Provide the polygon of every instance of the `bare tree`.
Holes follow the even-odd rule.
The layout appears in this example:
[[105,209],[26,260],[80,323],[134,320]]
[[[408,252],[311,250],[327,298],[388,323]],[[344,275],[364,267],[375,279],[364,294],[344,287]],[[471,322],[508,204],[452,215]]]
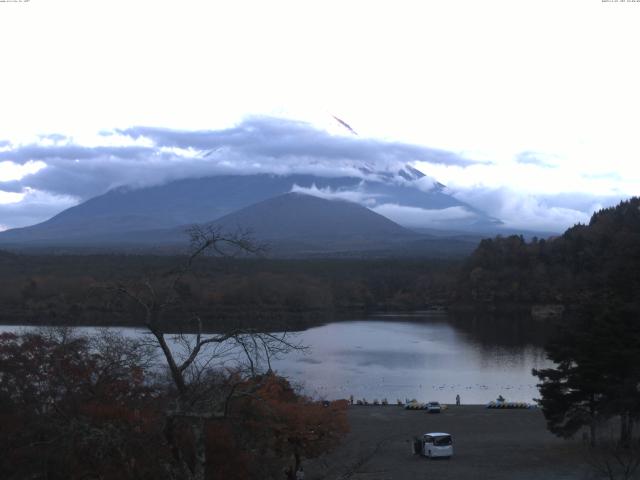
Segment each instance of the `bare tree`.
[[[241,369],[248,375],[255,376],[264,366],[271,370],[271,359],[294,349],[302,349],[285,333],[276,334],[245,328],[238,328],[216,333],[205,333],[200,313],[189,311],[183,299],[183,282],[187,275],[193,274],[194,263],[205,255],[230,256],[256,254],[263,250],[245,231],[227,235],[214,227],[191,227],[191,251],[183,265],[161,276],[111,284],[107,288],[121,298],[126,299],[137,319],[149,332],[160,351],[175,390],[174,401],[167,411],[164,432],[174,460],[173,464],[166,467],[171,478],[205,479],[206,456],[205,441],[205,425],[207,421],[225,416],[230,399],[236,395],[250,395],[252,392],[240,392],[232,384],[216,381],[214,367],[231,364],[236,370]],[[192,459],[188,462],[177,441],[178,424],[187,426],[193,441]],[[171,330],[178,333],[168,334],[165,314],[170,311],[180,315],[171,325]]]
[[629,480],[637,478],[640,471],[640,447],[636,441],[623,445],[614,441],[602,442],[597,447],[589,449],[587,462],[591,466],[594,473],[600,478],[604,478],[610,480]]

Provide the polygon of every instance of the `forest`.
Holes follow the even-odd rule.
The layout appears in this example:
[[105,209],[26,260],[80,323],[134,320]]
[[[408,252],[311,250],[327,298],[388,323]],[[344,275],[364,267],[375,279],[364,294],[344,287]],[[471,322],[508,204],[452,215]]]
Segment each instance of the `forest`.
[[[397,259],[364,260],[348,259],[289,260],[262,258],[209,258],[202,258],[190,273],[181,280],[182,292],[192,307],[201,311],[206,325],[212,328],[234,322],[243,322],[270,328],[296,328],[347,312],[365,312],[375,310],[416,310],[447,304],[452,297],[459,264],[456,260],[421,259],[417,260]],[[115,316],[109,311],[105,311],[98,287],[109,282],[140,278],[155,278],[180,265],[184,258],[167,256],[110,255],[25,255],[2,252],[0,256],[0,322],[19,324],[120,324],[130,324],[134,321],[125,315]]]
[[616,299],[625,303],[634,302],[640,288],[640,199],[635,197],[616,206],[595,212],[588,225],[578,224],[568,229],[563,235],[548,239],[534,239],[528,243],[520,236],[499,237],[483,240],[462,267],[456,287],[456,301],[481,304],[510,303],[520,304],[553,303],[576,305],[588,301]]
[[[640,466],[640,445],[633,429],[640,418],[640,259],[640,198],[636,197],[594,213],[588,225],[576,225],[557,238],[527,242],[518,236],[483,240],[461,269],[457,291],[458,299],[484,304],[510,302],[518,304],[537,303],[557,303],[566,307],[557,331],[544,348],[554,367],[532,371],[539,378],[540,404],[550,431],[561,437],[571,437],[583,430],[588,437],[590,446],[608,450],[616,471],[621,469],[633,476]],[[612,442],[602,431],[609,423],[619,421],[618,438]],[[610,476],[606,478],[632,478]]]
[[[479,246],[460,268],[455,297],[460,303],[469,302],[477,305],[516,304],[562,304],[563,314],[554,327],[548,327],[552,332],[545,346],[546,354],[553,366],[532,371],[539,381],[540,398],[538,402],[546,419],[548,430],[561,437],[573,437],[581,432],[591,448],[588,455],[600,458],[604,478],[634,478],[640,467],[640,442],[635,431],[640,414],[640,273],[640,198],[634,197],[615,206],[595,212],[587,225],[575,225],[558,238],[525,240],[520,236],[500,237],[482,240]],[[618,423],[617,435],[611,438],[612,423]]]

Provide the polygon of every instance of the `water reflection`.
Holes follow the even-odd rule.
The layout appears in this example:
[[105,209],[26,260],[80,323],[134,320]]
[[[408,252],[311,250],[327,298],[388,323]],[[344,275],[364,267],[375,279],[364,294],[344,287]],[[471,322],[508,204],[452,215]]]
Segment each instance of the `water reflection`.
[[413,398],[453,403],[456,394],[460,394],[464,403],[485,403],[502,395],[512,401],[530,401],[537,396],[536,380],[531,374],[531,368],[540,368],[548,365],[541,346],[544,342],[545,328],[541,323],[533,324],[527,319],[511,319],[516,325],[507,324],[505,319],[453,318],[445,313],[432,314],[392,315],[379,316],[365,320],[334,323],[300,332],[300,341],[311,348],[306,354],[295,354],[274,363],[278,371],[301,383],[309,394],[326,398],[343,398],[353,395],[355,399],[380,400],[386,398],[391,402]]
[[[288,377],[310,395],[329,399],[353,397],[370,401],[386,398],[393,404],[397,399],[415,398],[421,401],[454,402],[456,394],[460,395],[463,403],[485,403],[501,395],[511,401],[530,401],[538,395],[531,369],[549,366],[541,347],[550,328],[546,324],[519,317],[483,317],[475,313],[468,315],[437,313],[420,313],[399,315],[379,315],[360,320],[335,322],[312,328],[297,334],[299,342],[310,347],[306,353],[296,352],[273,362],[274,369]],[[137,336],[146,334],[142,329],[121,329],[125,335]],[[92,327],[82,327],[82,333],[91,333]],[[20,327],[0,327],[0,330],[15,330]]]

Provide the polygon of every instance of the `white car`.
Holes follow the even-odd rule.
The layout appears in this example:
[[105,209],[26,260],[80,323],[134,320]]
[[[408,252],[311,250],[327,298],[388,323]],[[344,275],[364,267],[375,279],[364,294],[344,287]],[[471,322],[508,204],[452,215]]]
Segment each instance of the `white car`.
[[425,433],[422,440],[423,446],[423,455],[430,458],[441,457],[450,458],[453,454],[453,442],[451,434],[441,432]]
[[441,411],[441,405],[437,402],[428,402],[426,406],[426,409],[428,413],[440,413]]

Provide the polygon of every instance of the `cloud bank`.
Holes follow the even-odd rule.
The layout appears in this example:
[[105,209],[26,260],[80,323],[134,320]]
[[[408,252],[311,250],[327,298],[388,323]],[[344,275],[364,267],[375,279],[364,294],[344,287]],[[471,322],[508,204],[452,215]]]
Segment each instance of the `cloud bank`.
[[504,221],[507,228],[559,233],[577,223],[588,223],[593,212],[603,208],[615,205],[624,197],[615,195],[603,196],[569,193],[535,195],[521,192],[509,187],[491,188],[478,187],[471,189],[461,189],[455,192],[455,197],[484,211],[490,211],[494,215]]
[[453,221],[474,218],[475,214],[464,207],[459,206],[440,209],[426,209],[387,203],[373,208],[372,210],[402,225],[410,227],[450,228]]
[[[57,133],[39,136],[28,143],[18,144],[0,138],[0,228],[12,228],[42,222],[64,209],[114,188],[126,185],[136,187],[155,185],[179,179],[229,174],[311,174],[323,177],[351,176],[369,181],[382,179],[428,192],[441,181],[447,185],[447,191],[461,201],[504,221],[506,227],[558,231],[578,222],[587,221],[594,209],[613,204],[629,195],[596,189],[596,194],[588,194],[590,188],[612,181],[611,175],[591,177],[575,174],[572,185],[565,184],[568,173],[559,168],[553,155],[526,151],[517,156],[509,163],[474,162],[459,154],[412,144],[346,135],[334,135],[303,122],[270,117],[253,117],[227,129],[193,131],[141,126],[101,131],[94,139],[82,141]],[[333,191],[314,187],[295,186],[293,191],[360,203],[404,225],[437,225],[474,215],[470,210],[460,207],[432,210],[395,205],[361,189]],[[406,177],[406,165],[414,165],[428,175],[421,178]]]
[[40,191],[28,189],[27,191],[13,198],[4,200],[10,200],[3,203],[3,198],[0,191],[0,231],[12,228],[31,225],[38,223],[51,217],[63,210],[78,204],[77,198],[63,195],[56,195]]
[[375,206],[377,196],[368,192],[367,192],[360,188],[355,190],[336,190],[329,188],[319,188],[314,184],[309,187],[305,187],[294,184],[291,191],[296,193],[300,193],[330,200],[339,200],[348,201],[361,204],[370,207]]
[[[458,154],[405,143],[330,134],[306,123],[270,117],[248,118],[235,127],[219,130],[186,131],[148,127],[138,127],[101,131],[95,145],[85,145],[61,134],[41,135],[33,143],[16,145],[8,141],[0,141],[0,192],[22,194],[25,200],[9,203],[0,196],[0,223],[6,226],[21,226],[43,220],[69,206],[123,185],[136,187],[155,185],[178,179],[227,174],[245,174],[266,173],[283,175],[295,173],[312,174],[327,177],[348,176],[374,179],[380,175],[392,176],[407,164],[420,160],[461,166],[471,163]],[[37,191],[40,198],[47,198],[46,206],[40,201],[32,200]],[[425,179],[421,182],[426,186],[431,180]],[[401,177],[396,177],[398,182],[406,181]]]

